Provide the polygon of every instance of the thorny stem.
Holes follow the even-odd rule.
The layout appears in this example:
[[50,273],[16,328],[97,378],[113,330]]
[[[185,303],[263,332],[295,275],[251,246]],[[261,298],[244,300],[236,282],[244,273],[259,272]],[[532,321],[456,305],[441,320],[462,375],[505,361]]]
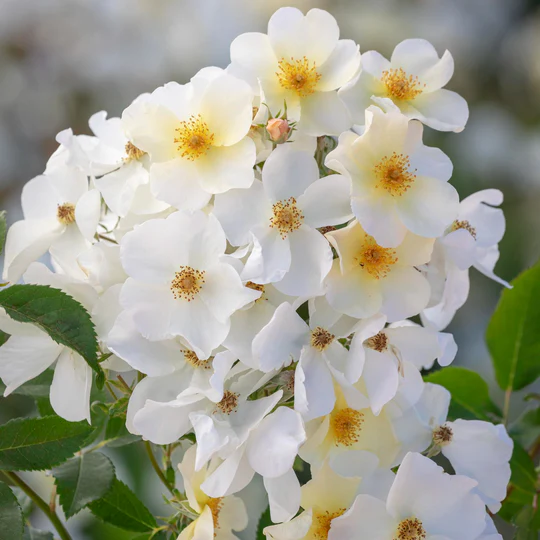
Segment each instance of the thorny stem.
[[57,515],[43,499],[27,484],[18,476],[14,472],[2,471],[5,476],[12,482],[18,486],[43,512],[47,517],[55,528],[58,534],[62,540],[72,540],[72,538]]
[[164,474],[161,468],[155,458],[150,441],[145,441],[144,443],[146,451],[148,455],[153,468],[161,481],[172,495],[176,495],[173,487],[171,487]]

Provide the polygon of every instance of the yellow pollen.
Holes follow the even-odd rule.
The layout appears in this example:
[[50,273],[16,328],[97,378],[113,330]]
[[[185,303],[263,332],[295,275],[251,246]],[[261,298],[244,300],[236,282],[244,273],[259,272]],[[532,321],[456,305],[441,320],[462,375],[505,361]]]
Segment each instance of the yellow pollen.
[[335,340],[335,336],[325,329],[321,327],[316,327],[311,333],[311,346],[322,352]]
[[178,137],[173,140],[178,144],[178,150],[182,157],[192,161],[206,154],[214,142],[214,134],[210,132],[209,128],[200,115],[194,116],[192,115],[188,121],[181,122],[179,127],[174,130],[178,133]]
[[175,276],[170,285],[170,289],[175,299],[183,299],[189,302],[192,301],[199,292],[205,282],[204,275],[205,275],[205,271],[196,270],[188,266],[180,266],[180,271],[176,272]]
[[390,69],[383,72],[381,82],[385,85],[387,93],[391,98],[402,101],[408,101],[412,100],[422,93],[425,86],[421,84],[417,76],[409,75],[401,68],[396,69]]
[[379,352],[383,352],[387,348],[388,340],[387,336],[382,330],[378,333],[365,341],[365,345],[370,348]]
[[373,169],[378,181],[375,187],[385,189],[391,196],[400,196],[410,188],[416,178],[415,170],[410,172],[410,161],[408,156],[403,154],[398,154],[395,151],[390,157],[384,156],[378,164]]
[[355,259],[361,268],[377,279],[386,277],[390,270],[391,266],[395,264],[398,260],[395,250],[390,248],[383,248],[377,244],[373,237],[366,235],[365,240],[360,249],[359,253]]
[[214,533],[214,537],[218,536],[217,535],[217,531],[215,530],[219,528],[219,515],[223,505],[223,497],[217,498],[209,498],[206,504],[210,509],[212,514],[214,528],[215,532]]
[[363,413],[351,408],[345,408],[332,415],[331,422],[331,426],[334,432],[335,442],[336,446],[340,445],[349,447],[358,442],[364,419]]
[[61,205],[58,205],[57,210],[57,218],[59,222],[65,225],[69,225],[75,221],[75,206],[71,203],[68,202]]
[[280,84],[284,89],[294,91],[299,97],[305,97],[315,92],[316,87],[322,75],[317,72],[315,63],[311,64],[305,56],[300,59],[290,58],[290,61],[283,58],[278,62],[278,69],[276,75]]
[[451,226],[450,228],[451,232],[455,231],[459,229],[463,229],[468,231],[475,240],[476,238],[476,229],[471,225],[469,221],[465,220],[456,220]]
[[331,513],[327,511],[323,512],[314,512],[311,530],[311,537],[317,540],[327,540],[331,526],[332,520],[344,514],[347,509],[343,508]]
[[452,441],[453,435],[452,429],[449,426],[443,425],[434,430],[433,435],[433,443],[440,447],[448,445]]
[[143,157],[147,153],[142,150],[138,148],[129,141],[125,146],[126,157],[122,160],[126,163],[128,163],[134,160],[138,160]]
[[273,217],[270,218],[270,226],[279,230],[280,234],[283,239],[290,233],[300,228],[304,218],[303,214],[296,205],[296,200],[293,196],[288,199],[276,202],[273,206]]
[[396,533],[397,535],[393,540],[426,540],[426,533],[424,529],[421,521],[416,518],[408,518],[403,520],[402,520],[398,526]]
[[199,359],[195,352],[188,350],[181,350],[187,363],[196,368],[202,368],[207,370],[211,368],[212,366],[213,357],[210,357],[204,360]]
[[228,390],[224,392],[222,400],[216,405],[217,409],[226,414],[230,414],[236,410],[238,403],[239,394],[232,392]]

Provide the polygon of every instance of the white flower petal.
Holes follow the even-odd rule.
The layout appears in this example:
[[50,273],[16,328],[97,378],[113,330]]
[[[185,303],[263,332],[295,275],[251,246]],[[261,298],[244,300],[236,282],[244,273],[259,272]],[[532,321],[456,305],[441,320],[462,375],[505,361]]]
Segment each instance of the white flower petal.
[[210,148],[206,155],[195,162],[200,185],[205,191],[213,194],[222,193],[234,188],[240,188],[244,189],[250,187],[254,180],[254,173],[253,169],[256,159],[256,149],[254,141],[250,137],[245,137],[238,142],[230,146],[214,147]]
[[82,357],[76,353],[65,347],[58,359],[55,369],[50,391],[50,398],[51,406],[58,415],[67,420],[73,422],[81,421],[86,419],[90,423],[90,394],[92,382],[92,370]]
[[310,297],[319,295],[324,293],[323,282],[332,267],[332,253],[330,245],[324,236],[318,231],[302,225],[300,229],[288,235],[291,253],[291,263],[287,272],[280,281],[274,283],[275,288],[284,294],[293,296]]
[[318,9],[312,9],[305,16],[298,9],[286,7],[277,10],[270,19],[268,25],[268,36],[273,49],[277,57],[287,59],[291,57],[301,60],[304,56],[317,65],[322,65],[328,58],[338,43],[339,35],[339,30],[336,20],[328,12]]
[[76,222],[82,234],[87,240],[92,241],[96,232],[100,217],[101,209],[101,199],[100,192],[96,189],[91,189],[82,196],[81,196],[75,208],[75,216]]
[[469,116],[469,111],[467,103],[459,94],[445,89],[442,89],[435,92],[423,94],[415,98],[413,104],[414,106],[408,116],[418,119],[428,126],[441,131],[450,131],[459,132],[463,130]]
[[200,114],[208,126],[210,131],[214,136],[213,145],[218,146],[230,146],[237,143],[246,136],[250,128],[252,120],[252,108],[253,94],[249,85],[245,82],[224,72],[212,79],[209,83],[200,99]]
[[211,194],[202,188],[200,184],[199,174],[196,165],[192,162],[180,158],[169,160],[170,161],[153,163],[150,169],[150,178],[152,194],[159,200],[167,203],[181,210],[193,211],[198,210],[206,206],[211,198]]
[[384,300],[380,311],[385,314],[390,322],[413,316],[419,313],[427,306],[430,295],[430,287],[428,282],[422,274],[414,268],[406,267],[396,267],[382,280],[381,285]]
[[299,124],[299,129],[308,134],[313,136],[332,135],[336,136],[349,129],[352,125],[352,119],[347,108],[336,92],[315,92],[302,100],[301,109],[301,116]]
[[315,159],[312,154],[304,151],[297,150],[290,145],[281,145],[274,150],[266,161],[263,170],[262,176],[264,189],[269,199],[273,202],[282,201],[293,197],[297,198],[304,193],[307,188],[319,178],[319,170]]
[[420,176],[415,179],[410,188],[400,197],[396,205],[398,213],[402,221],[409,230],[415,234],[426,237],[440,237],[457,217],[459,205],[459,196],[454,187],[447,183],[427,177]]
[[289,303],[283,302],[275,311],[270,320],[253,339],[252,349],[254,362],[262,372],[269,372],[290,364],[293,359],[299,359],[302,347],[309,341],[309,328]]
[[292,467],[283,475],[279,477],[263,477],[264,485],[268,494],[271,518],[272,522],[277,523],[288,521],[296,515],[300,505],[301,493],[299,481]]
[[[11,335],[8,339],[0,348],[0,377],[6,386],[4,396],[8,395],[21,385],[37,376],[48,368],[58,357],[65,347],[55,342],[46,334],[38,329],[33,325],[25,323],[34,332],[20,335]],[[3,329],[10,330],[9,326],[2,325]]]
[[[338,175],[330,175],[316,181],[307,188],[304,194],[298,198],[298,205],[301,209],[304,216],[305,223],[311,227],[316,228],[326,226],[337,225],[349,221],[353,216],[350,203],[350,191],[351,187],[350,180],[344,176]],[[320,203],[324,200],[324,204]]]
[[305,346],[303,350],[296,368],[294,386],[295,392],[295,410],[301,413],[305,421],[308,421],[329,414],[333,409],[335,402],[334,384],[331,372],[321,354],[312,347]]
[[317,90],[324,92],[335,90],[343,86],[351,80],[358,70],[360,63],[360,57],[359,46],[352,40],[340,40],[330,56],[325,62],[317,71],[322,76],[317,85]]

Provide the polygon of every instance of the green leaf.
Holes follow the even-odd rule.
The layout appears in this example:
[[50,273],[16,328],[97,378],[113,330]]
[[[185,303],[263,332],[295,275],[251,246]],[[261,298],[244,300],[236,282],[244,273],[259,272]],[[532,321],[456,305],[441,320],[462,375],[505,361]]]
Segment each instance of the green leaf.
[[266,536],[263,532],[267,526],[273,525],[270,516],[270,509],[268,506],[262,514],[259,520],[257,528],[257,540],[266,540]]
[[100,452],[92,452],[75,457],[53,470],[59,500],[67,518],[72,517],[90,503],[102,497],[111,488],[115,475],[114,467],[109,458]]
[[24,531],[23,540],[54,540],[53,534],[51,532],[43,531],[27,526]]
[[50,389],[53,379],[54,371],[49,368],[36,377],[20,386],[11,393],[16,394],[23,395],[35,398],[49,398]]
[[3,250],[4,250],[7,230],[6,213],[5,211],[1,211],[0,214],[0,254],[2,254]]
[[514,448],[512,457],[510,461],[511,473],[510,483],[518,489],[531,495],[531,499],[536,493],[536,489],[537,477],[534,463],[525,449],[518,443],[514,442]]
[[0,426],[0,469],[9,470],[41,470],[50,468],[59,464],[66,460],[82,447],[93,429],[87,422],[69,422],[57,416],[47,416],[39,418],[15,419]]
[[0,306],[4,308],[9,316],[16,321],[35,324],[45,331],[53,340],[70,348],[79,353],[96,373],[98,385],[104,382],[104,373],[97,360],[98,345],[95,330],[89,314],[81,304],[61,290],[42,285],[13,285],[0,291]]
[[533,445],[536,440],[540,437],[540,407],[525,411],[510,427],[509,431],[512,437],[518,441],[523,447],[529,447]]
[[489,396],[489,392],[487,384],[478,373],[461,367],[447,367],[438,371],[429,374],[424,377],[424,381],[444,386],[452,395],[449,417],[452,421],[457,418],[472,419],[478,419],[488,421],[500,419],[501,413],[497,406],[493,403]]
[[23,529],[23,516],[22,511],[15,496],[9,487],[0,481],[0,540],[18,540],[22,539]]
[[497,381],[502,390],[518,390],[530,384],[540,376],[540,263],[537,264],[517,277],[512,283],[515,288],[504,291],[488,326],[486,337],[488,347],[492,357]]
[[93,502],[88,505],[92,513],[104,521],[120,528],[136,532],[145,532],[153,530],[157,525],[155,519],[146,507],[124,483],[114,478],[111,489],[106,493],[104,497]]

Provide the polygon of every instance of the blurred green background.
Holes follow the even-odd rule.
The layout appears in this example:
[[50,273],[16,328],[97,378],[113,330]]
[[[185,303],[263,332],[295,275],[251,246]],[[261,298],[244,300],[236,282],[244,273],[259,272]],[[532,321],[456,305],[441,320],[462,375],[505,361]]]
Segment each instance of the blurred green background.
[[[9,223],[21,218],[20,192],[25,182],[43,171],[46,161],[56,147],[55,133],[70,126],[77,133],[88,133],[87,118],[96,111],[105,110],[115,117],[138,95],[171,80],[186,82],[200,68],[207,65],[227,66],[230,43],[240,32],[265,30],[269,16],[279,7],[290,4],[306,11],[313,7],[325,8],[337,18],[343,37],[357,40],[363,52],[374,48],[388,57],[397,43],[412,36],[430,40],[441,54],[448,48],[455,58],[456,72],[448,87],[465,96],[472,112],[466,130],[460,134],[440,134],[426,129],[426,144],[440,146],[451,158],[455,166],[453,182],[462,197],[481,189],[494,187],[504,191],[507,232],[501,246],[501,259],[495,270],[508,281],[540,257],[540,14],[540,0],[270,0],[0,0],[0,207],[8,210]],[[486,324],[500,294],[500,287],[472,270],[470,299],[450,327],[460,347],[456,363],[479,371],[491,384],[493,398],[501,404],[503,394],[496,388],[484,340]],[[161,512],[159,486],[148,470],[142,448],[128,447],[110,451],[120,474],[151,508]],[[116,529],[98,525],[83,512],[71,527],[77,539],[120,539],[133,537]],[[23,397],[14,396],[0,403],[0,422],[32,410],[32,404]],[[25,477],[46,495],[51,480],[32,472]],[[32,517],[36,525],[46,527],[37,513]],[[254,533],[247,531],[244,538],[252,540]],[[520,412],[514,406],[513,417]]]

